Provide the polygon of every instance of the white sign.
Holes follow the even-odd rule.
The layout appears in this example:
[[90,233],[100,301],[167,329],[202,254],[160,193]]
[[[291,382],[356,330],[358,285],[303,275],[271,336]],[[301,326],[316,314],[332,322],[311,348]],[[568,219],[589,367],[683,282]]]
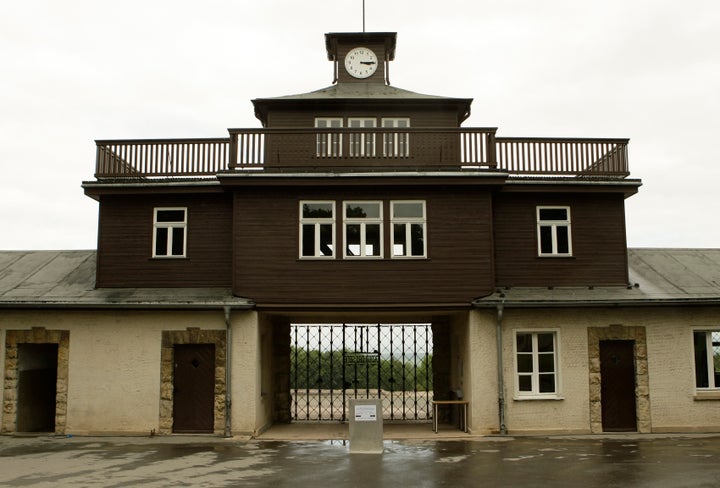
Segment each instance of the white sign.
[[373,421],[377,421],[377,410],[376,405],[355,405],[355,421],[362,422]]

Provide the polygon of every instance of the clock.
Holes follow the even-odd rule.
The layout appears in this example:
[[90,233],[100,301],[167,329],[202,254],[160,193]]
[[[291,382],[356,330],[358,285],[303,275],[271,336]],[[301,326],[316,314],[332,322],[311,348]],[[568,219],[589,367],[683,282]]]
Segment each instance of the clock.
[[377,69],[378,63],[377,56],[371,49],[364,47],[357,47],[352,49],[351,49],[345,57],[345,69],[353,77],[361,79],[367,78],[373,75]]

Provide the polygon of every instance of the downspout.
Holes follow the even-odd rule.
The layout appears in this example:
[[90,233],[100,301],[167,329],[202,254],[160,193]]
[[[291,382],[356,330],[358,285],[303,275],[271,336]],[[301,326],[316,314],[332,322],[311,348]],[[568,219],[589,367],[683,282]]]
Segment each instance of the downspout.
[[496,341],[497,339],[497,375],[498,391],[499,425],[500,435],[506,435],[507,431],[505,423],[505,403],[503,365],[503,347],[502,324],[504,305],[504,301],[497,304]]
[[226,351],[225,380],[226,393],[225,404],[225,424],[224,437],[228,438],[232,437],[231,424],[231,377],[232,363],[231,359],[232,343],[231,323],[230,319],[231,311],[231,306],[224,306],[224,314],[226,329]]

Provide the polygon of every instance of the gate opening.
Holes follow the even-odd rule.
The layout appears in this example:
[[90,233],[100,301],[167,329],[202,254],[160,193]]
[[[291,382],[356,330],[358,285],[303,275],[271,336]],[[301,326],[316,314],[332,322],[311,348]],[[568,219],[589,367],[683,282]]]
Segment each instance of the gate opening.
[[18,353],[17,429],[18,432],[55,432],[55,427],[58,361],[58,344],[32,343],[23,343],[17,345]]
[[353,398],[381,398],[383,402],[383,421],[430,421],[432,417],[433,383],[433,341],[431,323],[416,324],[291,324],[291,345],[290,362],[291,418],[293,422],[312,421],[347,421],[349,400]]

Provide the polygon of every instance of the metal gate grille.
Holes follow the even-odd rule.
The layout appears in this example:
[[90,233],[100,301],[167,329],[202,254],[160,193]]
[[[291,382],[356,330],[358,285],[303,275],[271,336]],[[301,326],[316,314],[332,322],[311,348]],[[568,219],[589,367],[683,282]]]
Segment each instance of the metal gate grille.
[[401,325],[397,324],[292,324],[291,329],[291,412],[293,421],[347,421],[349,398],[383,398],[383,420],[430,420],[432,415],[432,333],[430,324]]

